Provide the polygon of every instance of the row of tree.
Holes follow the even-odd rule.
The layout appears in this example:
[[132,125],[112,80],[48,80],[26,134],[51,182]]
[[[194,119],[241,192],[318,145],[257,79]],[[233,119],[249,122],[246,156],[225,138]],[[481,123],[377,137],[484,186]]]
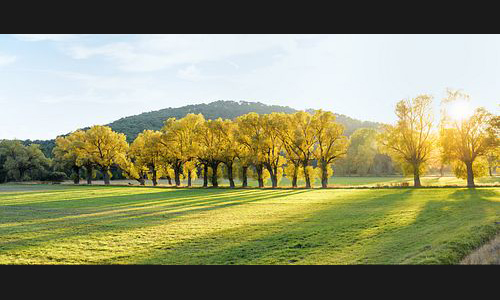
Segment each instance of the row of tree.
[[65,137],[57,137],[54,152],[55,160],[60,164],[73,169],[76,175],[75,183],[79,182],[80,168],[85,168],[89,184],[94,169],[98,169],[104,176],[105,183],[109,184],[111,166],[118,166],[127,177],[135,179],[144,184],[144,178],[150,178],[156,186],[160,177],[173,178],[178,187],[181,183],[181,178],[187,178],[187,185],[191,187],[192,179],[201,174],[206,187],[210,178],[212,186],[217,187],[223,166],[231,187],[235,187],[234,179],[237,173],[241,179],[243,188],[248,185],[248,178],[250,174],[257,179],[259,187],[263,187],[265,178],[271,178],[272,187],[276,187],[284,173],[290,178],[293,187],[297,187],[298,179],[304,179],[307,188],[311,188],[311,181],[316,177],[320,177],[322,187],[327,187],[334,161],[346,154],[348,139],[343,134],[343,126],[335,122],[334,113],[319,110],[312,114],[302,111],[291,114],[275,113],[260,115],[256,113],[245,114],[232,120],[207,120],[200,114],[189,114],[180,119],[172,118],[168,119],[161,131],[145,130],[129,145],[126,141],[125,135],[114,132],[107,126],[94,126],[85,131],[77,131]]

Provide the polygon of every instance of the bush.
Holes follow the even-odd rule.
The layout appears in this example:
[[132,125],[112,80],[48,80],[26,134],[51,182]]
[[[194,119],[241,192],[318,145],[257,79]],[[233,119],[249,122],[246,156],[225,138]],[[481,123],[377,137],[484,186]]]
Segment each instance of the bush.
[[44,177],[42,180],[44,181],[61,182],[68,179],[68,176],[63,172],[54,171],[52,172],[48,172]]

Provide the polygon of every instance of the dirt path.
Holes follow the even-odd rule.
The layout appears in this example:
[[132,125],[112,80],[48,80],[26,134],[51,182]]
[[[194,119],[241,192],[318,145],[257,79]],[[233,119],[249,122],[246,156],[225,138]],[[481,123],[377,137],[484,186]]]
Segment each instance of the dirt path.
[[477,249],[473,252],[464,258],[459,264],[467,265],[488,264],[496,265],[500,265],[500,234],[498,234],[486,244]]

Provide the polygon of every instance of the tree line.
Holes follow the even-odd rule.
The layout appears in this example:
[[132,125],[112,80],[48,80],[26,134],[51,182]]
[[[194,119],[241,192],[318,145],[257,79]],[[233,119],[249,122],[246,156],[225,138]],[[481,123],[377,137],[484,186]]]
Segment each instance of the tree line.
[[136,180],[143,186],[148,178],[156,186],[160,178],[167,179],[170,184],[181,185],[181,180],[187,180],[187,186],[191,186],[194,179],[203,178],[203,186],[218,186],[220,177],[228,178],[230,187],[235,187],[235,179],[240,179],[242,188],[248,186],[248,178],[255,179],[261,188],[269,178],[273,187],[277,187],[283,175],[290,180],[292,187],[297,187],[300,179],[309,189],[316,178],[320,179],[322,187],[328,187],[328,180],[334,172],[339,175],[393,174],[400,172],[414,178],[414,186],[421,186],[420,177],[430,170],[440,170],[441,175],[445,167],[450,168],[457,177],[467,179],[468,186],[474,186],[474,178],[495,172],[499,155],[499,118],[480,107],[468,115],[458,117],[449,110],[450,105],[462,101],[470,101],[470,96],[460,91],[448,90],[446,98],[441,101],[441,119],[437,123],[432,114],[432,96],[423,94],[411,99],[400,100],[396,105],[395,111],[398,121],[394,125],[385,124],[380,129],[366,128],[357,129],[350,137],[345,136],[344,126],[338,123],[334,114],[326,111],[298,111],[293,113],[275,112],[267,114],[249,113],[237,117],[232,120],[219,118],[208,120],[201,114],[190,113],[179,119],[173,117],[166,120],[161,130],[144,130],[129,144],[124,134],[115,132],[110,127],[98,125],[56,138],[52,161],[45,158],[38,145],[26,146],[17,141],[0,141],[0,182],[10,179],[17,180],[41,178],[64,178],[65,174],[57,171],[66,171],[77,185],[83,173],[89,185],[99,173],[106,184],[110,184],[110,178],[117,175]]
[[[265,180],[270,178],[272,187],[276,187],[285,172],[290,179],[293,187],[297,187],[298,180],[303,179],[309,189],[312,181],[317,177],[321,179],[322,187],[327,187],[329,178],[332,174],[331,165],[339,158],[345,155],[349,143],[347,137],[343,136],[343,126],[335,122],[335,114],[319,110],[312,114],[301,111],[292,114],[280,113],[263,114],[249,113],[238,117],[233,120],[224,119],[207,120],[200,114],[188,114],[181,119],[169,118],[160,131],[146,130],[139,134],[132,143],[128,144],[124,134],[113,132],[110,127],[96,125],[85,131],[79,130],[65,137],[57,137],[54,152],[54,160],[74,170],[76,184],[80,181],[80,168],[86,168],[87,182],[91,183],[93,171],[98,170],[103,174],[105,184],[110,184],[110,168],[117,165],[127,177],[136,180],[144,186],[146,177],[156,186],[160,178],[166,178],[177,186],[181,186],[181,179],[187,179],[187,185],[191,187],[193,178],[203,177],[203,186],[218,186],[218,179],[225,175],[229,181],[230,187],[235,187],[235,178],[240,178],[243,187],[248,186],[248,177],[255,178],[258,182],[259,187],[264,187]],[[317,162],[317,168],[312,165],[313,161]]]

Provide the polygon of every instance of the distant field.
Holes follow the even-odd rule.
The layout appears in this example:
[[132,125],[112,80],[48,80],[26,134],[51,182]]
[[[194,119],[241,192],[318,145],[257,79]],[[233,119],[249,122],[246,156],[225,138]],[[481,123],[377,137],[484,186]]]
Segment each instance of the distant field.
[[[388,185],[395,183],[408,182],[413,185],[413,177],[339,177],[335,176],[329,179],[329,186],[334,187],[365,186]],[[451,185],[466,186],[466,180],[459,179],[455,177],[443,177],[427,176],[421,178],[422,185],[427,186]],[[477,185],[500,185],[500,176],[493,177],[483,177],[475,180]],[[116,184],[127,185],[128,183],[138,185],[138,182],[134,180],[112,180],[110,184]],[[279,184],[280,187],[291,187],[291,181],[283,177]],[[229,187],[229,181],[224,179],[219,179],[219,185]],[[203,182],[201,179],[193,180],[193,186],[202,186]],[[249,179],[248,183],[250,187],[258,187],[257,181]],[[158,181],[160,186],[168,186],[168,181],[164,179]],[[318,179],[313,182],[313,187],[321,187],[321,181]],[[95,180],[92,184],[103,184],[103,180]],[[305,186],[305,182],[299,180],[298,185],[301,187]],[[267,180],[266,185],[267,187],[271,186],[271,181]],[[237,186],[241,186],[241,182],[237,180],[235,182]],[[183,186],[187,186],[187,181],[182,181]],[[152,182],[148,180],[145,184],[152,185]],[[72,181],[67,181],[68,184],[72,184]],[[87,183],[83,179],[81,183]]]
[[0,264],[412,264],[457,263],[470,251],[500,231],[500,188],[382,189],[277,190],[241,189],[167,189],[143,187],[44,185],[0,185]]

